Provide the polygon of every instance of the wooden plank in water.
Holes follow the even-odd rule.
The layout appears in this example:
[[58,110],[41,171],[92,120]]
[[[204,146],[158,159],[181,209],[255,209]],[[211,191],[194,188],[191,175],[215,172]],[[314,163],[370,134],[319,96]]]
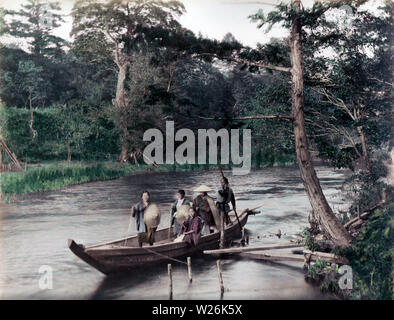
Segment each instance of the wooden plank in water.
[[337,256],[331,253],[317,252],[313,252],[309,250],[304,250],[304,255],[294,254],[267,253],[253,252],[246,252],[240,253],[241,256],[260,260],[275,261],[296,261],[309,263],[315,261],[319,259],[323,260],[329,263],[343,264],[347,264],[349,263],[346,258]]
[[295,248],[302,247],[304,246],[300,244],[288,243],[286,244],[258,246],[243,247],[233,248],[220,249],[212,250],[204,250],[203,253],[206,254],[230,254],[247,252],[258,251],[270,250],[274,249],[278,249]]
[[244,252],[240,254],[240,256],[254,259],[270,261],[291,261],[304,262],[304,257],[303,255],[295,254],[280,254],[276,253],[272,254],[270,253],[250,252]]
[[348,264],[349,262],[347,258],[338,256],[332,253],[318,252],[313,252],[309,250],[304,250],[304,255],[306,259],[306,260],[315,261],[318,259],[320,259],[330,263],[344,264]]

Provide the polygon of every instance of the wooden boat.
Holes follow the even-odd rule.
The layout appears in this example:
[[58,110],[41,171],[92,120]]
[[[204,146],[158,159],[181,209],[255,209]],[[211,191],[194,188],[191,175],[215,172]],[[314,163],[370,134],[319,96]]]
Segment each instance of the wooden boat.
[[[82,260],[103,273],[106,274],[126,272],[136,267],[140,267],[146,265],[151,265],[162,262],[171,260],[171,258],[180,258],[197,254],[209,249],[217,249],[219,246],[220,235],[219,231],[201,237],[197,246],[191,246],[184,242],[174,242],[175,236],[168,238],[169,228],[159,230],[155,232],[155,245],[144,244],[142,248],[138,246],[137,235],[105,243],[88,246],[86,247],[72,240],[68,240],[68,245],[71,251]],[[228,241],[241,235],[240,227],[234,215],[230,213],[230,217],[233,223],[225,227],[225,241]],[[239,220],[242,227],[246,224],[249,215],[257,213],[249,210],[244,210],[239,216]]]

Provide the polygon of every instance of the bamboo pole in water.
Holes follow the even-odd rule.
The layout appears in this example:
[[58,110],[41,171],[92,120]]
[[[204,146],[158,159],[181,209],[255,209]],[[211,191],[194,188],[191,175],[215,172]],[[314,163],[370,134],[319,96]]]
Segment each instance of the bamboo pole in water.
[[191,261],[191,257],[187,257],[188,273],[189,281],[191,284],[192,280],[192,268]]
[[222,274],[221,269],[220,260],[217,260],[217,265],[218,273],[219,283],[220,287],[221,295],[223,295],[224,289]]
[[171,264],[168,264],[168,269],[169,285],[169,300],[172,300],[173,298],[173,290],[172,273],[172,268]]

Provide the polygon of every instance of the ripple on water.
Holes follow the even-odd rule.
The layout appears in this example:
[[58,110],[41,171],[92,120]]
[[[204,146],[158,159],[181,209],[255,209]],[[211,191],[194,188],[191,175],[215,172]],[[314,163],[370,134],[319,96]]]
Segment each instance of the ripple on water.
[[[18,202],[1,206],[0,242],[2,253],[0,280],[4,285],[3,298],[50,299],[56,298],[95,299],[167,299],[167,263],[138,270],[126,276],[104,276],[74,256],[67,247],[67,239],[71,238],[81,243],[87,244],[120,238],[126,235],[129,223],[130,205],[138,201],[141,190],[150,190],[153,201],[158,203],[162,214],[162,227],[168,226],[168,212],[177,190],[183,188],[190,199],[194,195],[193,190],[200,184],[205,184],[216,190],[219,184],[220,171],[195,171],[191,172],[159,173],[123,177],[115,180],[96,182],[68,187],[62,190],[26,195]],[[246,226],[252,245],[287,242],[305,227],[310,206],[296,167],[258,169],[246,176],[232,176],[231,171],[225,171],[236,195],[238,211],[244,208],[253,208],[262,204],[261,214],[250,217]],[[243,259],[222,260],[223,275],[225,288],[224,299],[323,299],[328,297],[321,294],[317,288],[305,282],[302,273],[302,265],[295,263],[279,264]],[[216,260],[193,256],[193,284],[188,284],[185,266],[173,262],[174,299],[219,299]],[[319,167],[317,172],[322,181],[322,186],[331,205],[344,206],[338,194],[346,172]],[[39,268],[42,264],[53,267],[53,290],[42,291],[38,288]],[[278,239],[275,234],[279,228],[282,232],[282,238]],[[133,221],[129,234],[135,234],[135,225]]]

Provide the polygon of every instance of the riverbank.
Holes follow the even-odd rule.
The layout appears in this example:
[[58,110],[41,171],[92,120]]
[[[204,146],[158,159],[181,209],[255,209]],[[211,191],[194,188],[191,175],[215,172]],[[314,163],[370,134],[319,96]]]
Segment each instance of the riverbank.
[[[187,164],[181,165],[177,164],[171,165],[164,164],[157,167],[144,164],[137,165],[123,164],[116,162],[74,162],[70,163],[66,162],[48,162],[43,163],[27,165],[24,172],[9,172],[1,173],[1,193],[5,202],[10,202],[14,200],[17,195],[52,190],[57,190],[67,186],[79,184],[88,182],[114,179],[131,174],[155,172],[171,172],[218,169],[218,165],[193,165]],[[282,163],[274,164],[274,166],[281,166],[292,165],[293,162]],[[231,167],[223,165],[223,169],[228,169]]]

